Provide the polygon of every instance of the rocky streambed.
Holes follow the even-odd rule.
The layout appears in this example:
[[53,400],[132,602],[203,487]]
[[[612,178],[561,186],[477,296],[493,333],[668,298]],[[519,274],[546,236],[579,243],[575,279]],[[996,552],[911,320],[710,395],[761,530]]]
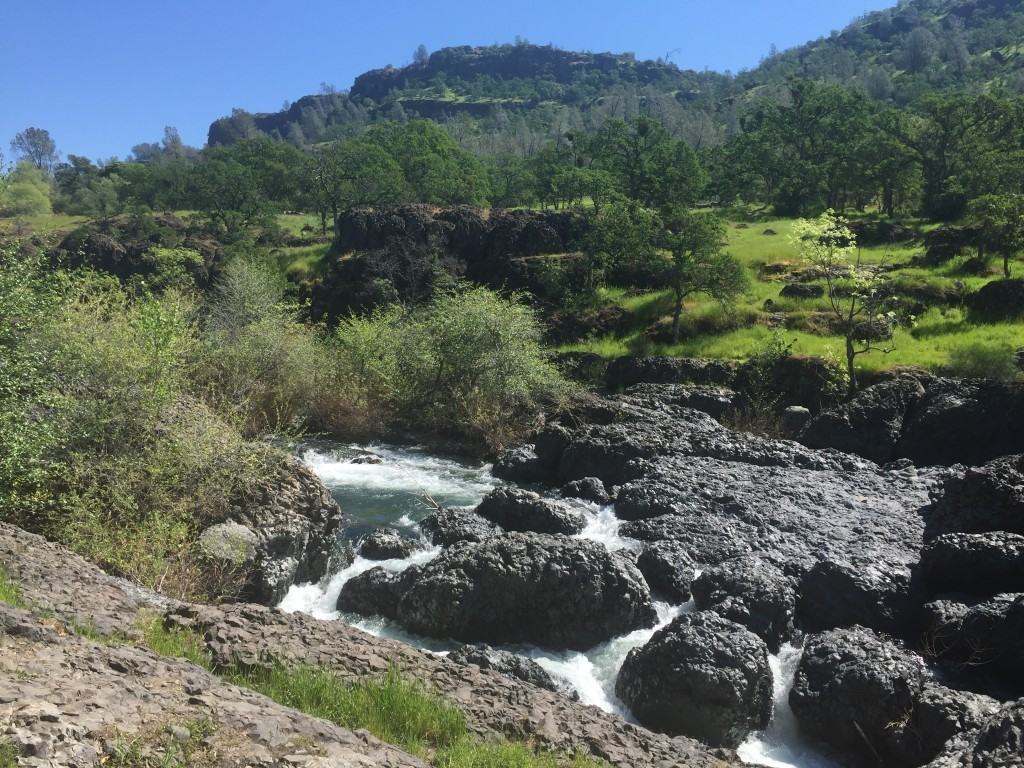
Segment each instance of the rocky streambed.
[[[325,583],[294,586],[280,607],[344,622],[485,668],[496,669],[670,735],[693,738],[752,763],[774,766],[881,765],[1022,765],[1022,650],[1021,538],[1024,503],[1021,458],[1002,458],[981,466],[916,467],[906,459],[883,465],[854,454],[732,432],[710,417],[728,392],[684,385],[637,385],[537,434],[535,443],[506,453],[491,470],[399,451],[307,452],[306,460],[342,498],[377,485],[392,501],[367,507],[384,510],[404,491],[407,509],[379,520],[388,530],[349,530],[356,557]],[[889,418],[890,440],[900,436],[888,396],[875,390],[864,398],[855,419],[877,431],[879,418]],[[848,409],[828,415],[846,446],[851,443]],[[809,426],[815,446],[828,441],[823,417]],[[888,410],[872,422],[871,403],[884,402]],[[415,495],[430,496],[430,510]],[[424,460],[436,465],[422,475]]]

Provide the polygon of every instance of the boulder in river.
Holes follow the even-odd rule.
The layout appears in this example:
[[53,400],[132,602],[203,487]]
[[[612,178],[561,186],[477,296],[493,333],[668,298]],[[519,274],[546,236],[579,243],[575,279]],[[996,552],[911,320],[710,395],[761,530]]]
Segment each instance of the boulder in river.
[[737,746],[752,731],[766,727],[772,715],[772,682],[767,649],[763,641],[748,630],[712,612],[681,615],[655,634],[647,644],[630,652],[617,677],[615,692],[643,725],[671,734],[691,736],[714,746]]
[[359,547],[359,554],[366,559],[373,560],[403,559],[407,558],[421,546],[418,542],[404,536],[395,528],[380,528],[373,531],[364,538]]
[[755,555],[726,561],[703,571],[693,584],[692,589],[697,607],[710,610],[749,629],[766,642],[771,651],[778,652],[781,645],[792,635],[796,601],[795,584],[780,568]]
[[1005,531],[1024,535],[1024,453],[1001,457],[979,467],[970,468],[960,474],[955,474],[946,479],[936,501],[928,511],[927,522],[927,536],[932,537],[945,533],[983,533],[991,531]]
[[602,641],[653,624],[656,618],[648,586],[634,564],[622,553],[613,553],[594,541],[531,533],[513,533],[494,536],[480,543],[458,542],[420,569],[399,604],[398,620],[410,630],[435,637],[450,637],[466,642],[534,643],[554,648],[587,649]]
[[527,657],[494,648],[485,644],[467,644],[449,653],[447,659],[460,664],[473,664],[483,669],[489,669],[530,683],[546,690],[568,693],[565,686],[560,685],[535,661]]
[[481,502],[476,509],[476,513],[507,531],[571,535],[581,532],[586,524],[582,513],[561,501],[545,499],[535,492],[509,487],[499,487],[490,492]]
[[577,498],[599,504],[608,504],[612,499],[600,478],[588,477],[572,481],[562,486],[560,492],[564,497]]
[[377,615],[392,619],[396,618],[398,604],[408,585],[408,580],[415,575],[415,567],[400,573],[393,572],[377,566],[353,577],[346,581],[339,594],[336,607],[340,612],[353,613],[364,616],[373,616]]
[[433,544],[441,546],[449,546],[461,541],[480,542],[498,532],[495,525],[479,515],[472,508],[439,508],[430,514],[420,522],[420,528]]
[[988,697],[952,690],[936,683],[925,668],[923,660],[892,640],[859,626],[811,636],[806,643],[789,700],[803,733],[860,763],[912,768],[936,757],[950,738],[964,730],[979,726],[999,705]]
[[942,754],[926,766],[926,768],[1016,768],[1024,763],[1024,698],[1007,703],[990,715],[977,728],[965,728],[954,738],[950,740]]
[[654,592],[662,595],[674,603],[683,603],[689,600],[691,595],[691,586],[696,570],[696,565],[689,555],[687,550],[682,544],[667,541],[652,542],[644,547],[637,559],[637,566]]

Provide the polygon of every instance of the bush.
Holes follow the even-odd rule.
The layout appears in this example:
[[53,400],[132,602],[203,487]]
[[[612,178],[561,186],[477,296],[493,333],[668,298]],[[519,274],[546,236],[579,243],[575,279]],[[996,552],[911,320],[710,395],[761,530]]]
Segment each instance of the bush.
[[515,298],[504,299],[483,287],[439,293],[430,304],[419,308],[390,307],[365,318],[348,318],[335,331],[339,350],[339,381],[347,384],[351,402],[360,410],[398,428],[453,434],[492,450],[507,444],[530,429],[545,406],[560,405],[573,389],[546,355],[541,343],[542,329],[532,311]]
[[972,378],[988,378],[1002,380],[1013,380],[1020,377],[1021,372],[1018,368],[1015,355],[1016,347],[1009,343],[982,344],[976,343],[954,348],[951,352],[948,369],[949,375]]

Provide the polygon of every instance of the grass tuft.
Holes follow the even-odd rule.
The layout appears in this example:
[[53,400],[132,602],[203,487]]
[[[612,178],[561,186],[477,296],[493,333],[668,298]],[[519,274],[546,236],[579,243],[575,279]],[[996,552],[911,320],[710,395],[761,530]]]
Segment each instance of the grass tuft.
[[15,745],[9,742],[0,742],[0,768],[17,768],[18,759],[19,755],[19,751]]
[[206,648],[202,637],[192,631],[181,629],[168,629],[159,615],[144,620],[140,625],[145,645],[151,650],[159,655],[176,658],[183,658],[203,668],[213,672],[214,666],[211,654]]
[[405,679],[394,667],[381,678],[349,684],[333,671],[317,667],[277,665],[269,669],[261,668],[230,673],[226,678],[235,684],[252,689],[281,704],[351,729],[366,729],[382,740],[417,755],[425,755],[433,750],[454,745],[468,733],[464,715],[458,709],[429,693],[419,684]]
[[21,595],[18,584],[10,577],[4,569],[0,565],[0,602],[18,608],[25,608],[26,604]]

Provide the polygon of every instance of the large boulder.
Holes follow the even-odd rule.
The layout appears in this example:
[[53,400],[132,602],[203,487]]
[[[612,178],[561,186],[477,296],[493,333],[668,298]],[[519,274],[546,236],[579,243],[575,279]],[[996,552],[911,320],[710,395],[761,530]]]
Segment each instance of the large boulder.
[[877,384],[861,391],[849,402],[821,414],[812,420],[800,437],[800,442],[812,448],[831,448],[860,455],[880,464],[891,461],[895,456],[896,447],[902,432],[904,419],[909,409],[925,396],[925,388],[915,378],[905,377]]
[[792,633],[796,601],[795,586],[792,579],[774,564],[754,555],[726,561],[703,571],[691,586],[697,608],[712,610],[722,616],[747,628],[764,640],[772,652],[778,652],[782,643],[789,639]]
[[497,530],[495,525],[477,514],[474,510],[465,508],[440,508],[431,513],[419,523],[421,531],[434,545],[449,546],[461,541],[480,542],[496,534]]
[[581,499],[602,505],[610,503],[611,497],[600,479],[592,477],[571,481],[562,486],[560,492],[564,497]]
[[926,768],[1016,768],[1024,763],[1024,698],[1008,703],[990,715],[975,729],[966,728],[950,741],[942,754],[926,766]]
[[366,559],[373,560],[403,559],[407,558],[420,547],[419,543],[405,536],[395,528],[379,528],[364,537],[359,547],[359,554]]
[[968,296],[965,302],[973,318],[988,322],[1004,321],[1018,319],[1024,315],[1024,279],[1006,279],[989,282],[976,292]]
[[893,569],[866,558],[851,559],[827,559],[817,562],[803,575],[798,588],[799,595],[796,615],[798,627],[806,631],[816,632],[835,628],[861,625],[892,634],[904,636],[911,632],[914,620],[914,606],[918,604],[910,568]]
[[924,606],[925,624],[923,643],[934,660],[960,671],[966,670],[980,674],[999,677],[1001,687],[1019,693],[1024,691],[1024,593],[1009,593],[995,596],[982,602],[959,602],[970,598],[936,600]]
[[845,755],[856,764],[916,767],[938,755],[948,739],[962,729],[979,725],[995,706],[995,702],[985,697],[956,692],[932,681],[921,659],[894,642],[861,626],[812,636],[807,641],[796,675],[789,701],[803,733]]
[[534,643],[551,647],[583,650],[608,639],[654,623],[656,616],[648,587],[634,564],[624,554],[612,553],[596,542],[534,533],[514,533],[495,536],[480,543],[459,542],[421,568],[399,604],[398,619],[407,629],[436,637],[450,637],[466,642]]
[[337,554],[338,534],[342,521],[342,513],[329,491],[312,471],[290,458],[279,466],[276,473],[255,486],[246,490],[233,501],[228,521],[247,528],[253,536],[245,536],[247,550],[251,545],[253,552],[247,567],[248,578],[240,596],[249,601],[269,605],[279,602],[293,583],[318,581],[330,571],[332,558]]
[[524,656],[493,648],[485,644],[466,644],[447,654],[448,660],[465,665],[473,664],[483,669],[489,669],[530,683],[543,689],[559,692],[564,691],[537,662]]
[[605,381],[609,389],[621,389],[641,383],[672,384],[687,383],[703,385],[730,386],[735,376],[735,365],[723,361],[656,356],[654,357],[621,357],[614,360],[609,364]]
[[490,492],[481,502],[476,509],[476,513],[507,531],[544,533],[568,535],[579,533],[585,526],[585,519],[582,513],[563,502],[546,499],[534,492],[510,487],[499,487]]
[[946,592],[964,592],[981,596],[1012,592],[1024,592],[1024,536],[1003,532],[973,534],[945,534],[931,541],[922,552],[918,573],[923,589],[928,596]]
[[945,480],[935,502],[928,511],[927,532],[930,538],[946,533],[981,533],[1000,530],[1024,535],[1024,455],[1019,454],[999,458],[979,467],[971,468],[962,473],[952,475]]
[[682,615],[657,632],[647,644],[630,652],[617,677],[615,691],[641,723],[653,729],[676,735],[686,735],[716,746],[737,746],[752,731],[765,728],[772,716],[772,682],[767,649],[763,641],[748,630],[711,612]]
[[980,465],[997,457],[1024,452],[1024,387],[1019,384],[979,379],[956,379],[934,378],[928,384],[925,397],[908,413],[894,454],[896,458],[907,458],[919,466],[963,464]]
[[659,541],[646,545],[637,558],[637,566],[653,591],[667,598],[674,603],[683,603],[689,600],[691,595],[691,587],[697,568],[695,563],[684,546],[678,543],[669,541]]
[[353,613],[364,616],[382,616],[392,619],[396,618],[398,604],[408,585],[408,580],[415,575],[415,568],[399,573],[393,572],[377,566],[351,578],[343,585],[336,604],[337,610],[346,613]]

